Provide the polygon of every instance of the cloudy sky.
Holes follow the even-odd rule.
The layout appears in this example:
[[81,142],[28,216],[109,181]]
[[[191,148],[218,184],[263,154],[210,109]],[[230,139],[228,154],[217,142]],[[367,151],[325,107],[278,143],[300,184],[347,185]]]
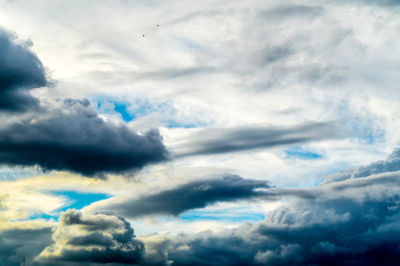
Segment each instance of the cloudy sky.
[[0,0],[0,265],[70,266],[75,265],[394,265],[400,260],[400,106],[400,1],[394,0],[308,0],[186,1],[136,0],[69,1],[55,0]]

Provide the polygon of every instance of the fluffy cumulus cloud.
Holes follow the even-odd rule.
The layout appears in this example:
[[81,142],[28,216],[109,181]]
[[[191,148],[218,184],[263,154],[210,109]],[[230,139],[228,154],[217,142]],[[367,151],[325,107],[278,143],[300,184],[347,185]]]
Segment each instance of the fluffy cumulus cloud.
[[100,263],[104,264],[109,263],[130,264],[135,265],[142,264],[144,251],[144,244],[140,241],[135,239],[134,232],[130,225],[124,218],[116,216],[104,214],[87,214],[74,210],[69,210],[60,217],[60,222],[57,228],[52,235],[53,244],[45,248],[35,260],[38,265],[72,265],[75,263]]
[[39,100],[30,95],[30,90],[36,88],[46,86],[47,82],[44,67],[39,59],[29,48],[29,42],[18,42],[17,37],[11,33],[5,30],[0,28],[0,57],[2,58],[0,61],[0,111],[25,111],[33,108],[37,108],[39,104]]

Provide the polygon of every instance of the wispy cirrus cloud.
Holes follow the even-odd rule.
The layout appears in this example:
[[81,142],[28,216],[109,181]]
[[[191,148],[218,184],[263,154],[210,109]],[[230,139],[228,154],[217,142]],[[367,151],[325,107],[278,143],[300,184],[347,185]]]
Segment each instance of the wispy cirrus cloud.
[[92,209],[112,212],[130,218],[136,218],[151,215],[172,215],[176,216],[184,212],[192,209],[201,208],[220,202],[233,202],[241,200],[252,200],[266,194],[260,190],[269,188],[270,186],[267,181],[247,179],[238,176],[230,175],[219,177],[215,177],[207,179],[191,181],[177,187],[136,198],[132,197],[117,197],[107,201],[100,202],[91,206]]
[[187,141],[177,145],[176,150],[176,157],[181,157],[197,155],[205,155],[234,152],[258,149],[269,148],[281,145],[287,145],[332,138],[336,138],[341,135],[337,126],[334,122],[327,123],[308,123],[292,126],[280,127],[276,126],[266,127],[248,127],[204,129],[190,137]]

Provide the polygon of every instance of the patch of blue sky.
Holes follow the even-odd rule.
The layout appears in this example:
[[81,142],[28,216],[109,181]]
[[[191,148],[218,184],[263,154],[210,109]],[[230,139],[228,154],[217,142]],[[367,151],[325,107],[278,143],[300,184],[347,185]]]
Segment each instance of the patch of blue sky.
[[370,113],[366,110],[360,110],[356,112],[349,101],[344,100],[336,106],[337,117],[340,117],[341,124],[343,131],[346,135],[349,135],[363,143],[369,145],[385,141],[385,129],[380,125],[380,121],[376,119],[376,116]]
[[311,159],[320,159],[324,157],[323,155],[312,151],[308,150],[301,146],[297,146],[293,147],[284,151],[286,156],[286,158],[295,158],[308,160]]
[[[166,118],[164,122],[167,128],[193,128],[206,125],[205,123],[195,122],[188,122],[188,119],[183,118],[178,115],[176,110],[170,102],[152,103],[145,99],[137,99],[132,102],[125,101],[111,98],[103,97],[98,97],[93,99],[93,100],[97,102],[97,108],[99,112],[104,113],[109,113],[116,112],[120,114],[122,119],[126,122],[129,122],[146,116],[155,113],[157,113]],[[169,118],[178,118],[175,120]]]
[[167,124],[166,127],[169,128],[196,128],[197,126],[195,124],[191,123],[178,122],[178,121],[169,120],[168,122],[167,120]]
[[218,211],[203,211],[191,210],[193,211],[188,211],[180,215],[180,219],[186,221],[193,221],[204,220],[219,221],[242,222],[256,222],[261,221],[265,219],[265,215],[262,213],[257,213],[245,212],[247,213],[240,212],[236,212]]
[[[105,113],[109,113],[113,111],[119,113],[124,121],[127,122],[140,118],[153,113],[169,114],[176,111],[169,102],[151,103],[144,99],[137,99],[131,102],[126,101],[107,97],[98,97],[92,99],[97,102],[97,109],[101,112]],[[110,110],[109,105],[114,107]]]
[[114,111],[115,111],[121,114],[122,119],[126,122],[128,122],[133,120],[136,118],[135,114],[132,113],[128,111],[128,105],[125,103],[114,103]]
[[384,139],[385,135],[384,132],[375,133],[377,132],[368,134],[362,135],[360,135],[359,138],[363,143],[368,144],[373,144]]
[[383,131],[378,132],[370,128],[366,127],[361,127],[363,128],[356,128],[354,129],[354,133],[355,133],[357,138],[363,143],[366,144],[373,144],[380,141],[384,139],[385,135]]
[[55,220],[57,219],[59,215],[53,215],[40,212],[41,213],[36,213],[30,216],[29,218],[30,220],[41,219],[49,221],[50,220]]
[[91,193],[76,191],[49,191],[48,193],[53,194],[51,195],[59,196],[65,199],[65,202],[64,206],[57,210],[53,213],[49,214],[43,213],[36,213],[33,215],[31,215],[29,219],[43,219],[47,220],[54,219],[58,219],[60,213],[65,211],[69,209],[81,209],[97,201],[103,200],[111,197],[110,195],[102,193]]
[[99,193],[91,193],[76,191],[51,191],[50,193],[57,196],[61,196],[67,199],[67,204],[62,208],[58,211],[65,211],[72,208],[75,209],[81,209],[89,205],[94,202],[110,198],[111,197],[109,194]]
[[383,128],[381,128],[374,123],[371,119],[366,119],[362,117],[356,117],[351,120],[351,131],[353,135],[363,143],[368,144],[373,144],[379,142],[384,141],[385,136],[385,132]]

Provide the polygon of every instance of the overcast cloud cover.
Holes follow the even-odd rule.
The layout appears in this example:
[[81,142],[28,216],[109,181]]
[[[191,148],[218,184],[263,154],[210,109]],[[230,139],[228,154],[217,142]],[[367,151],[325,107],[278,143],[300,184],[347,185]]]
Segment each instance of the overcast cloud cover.
[[400,95],[398,91],[400,62],[400,2],[363,0],[245,1],[123,1],[54,1],[0,0],[0,265],[328,265],[398,265],[400,260],[399,222],[400,184]]

